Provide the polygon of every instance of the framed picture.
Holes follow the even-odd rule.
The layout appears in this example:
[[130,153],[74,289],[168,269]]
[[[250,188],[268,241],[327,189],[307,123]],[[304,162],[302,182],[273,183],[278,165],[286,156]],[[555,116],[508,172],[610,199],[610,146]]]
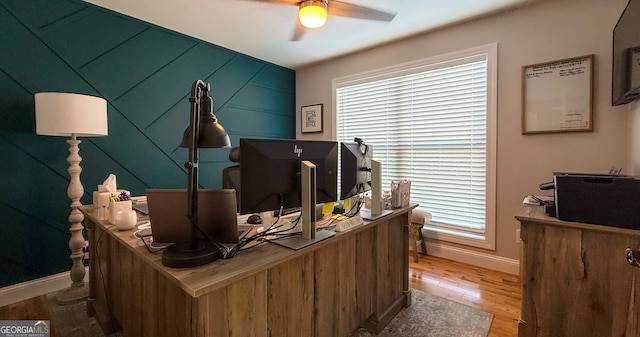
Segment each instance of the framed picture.
[[522,134],[552,133],[557,132],[593,131],[592,99],[593,55],[584,56],[544,63],[522,66]]
[[315,105],[303,106],[301,109],[301,132],[303,133],[322,132],[323,126],[323,118],[322,114],[323,110],[323,104],[317,104]]

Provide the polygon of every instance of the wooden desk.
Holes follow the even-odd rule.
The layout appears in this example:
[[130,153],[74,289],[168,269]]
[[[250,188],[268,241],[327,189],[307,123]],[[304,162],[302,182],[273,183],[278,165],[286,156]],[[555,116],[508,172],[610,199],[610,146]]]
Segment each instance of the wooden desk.
[[521,205],[515,216],[521,223],[522,254],[521,265],[522,298],[521,319],[518,330],[520,337],[552,337],[615,336],[640,337],[640,268],[632,267],[626,260],[625,248],[640,249],[640,231],[628,229],[566,221],[547,216],[541,206]]
[[88,206],[84,208],[89,239],[90,257],[90,289],[88,313],[96,317],[105,331],[109,332],[121,327],[127,336],[279,336],[345,336],[360,326],[377,333],[403,308],[410,305],[411,296],[408,284],[408,227],[411,211],[416,205],[397,209],[392,214],[297,251],[270,244],[264,244],[250,250],[237,253],[234,258],[215,262],[194,268],[176,269],[162,266],[160,253],[150,253],[138,238],[133,237],[133,230],[121,232],[107,222],[96,220]]

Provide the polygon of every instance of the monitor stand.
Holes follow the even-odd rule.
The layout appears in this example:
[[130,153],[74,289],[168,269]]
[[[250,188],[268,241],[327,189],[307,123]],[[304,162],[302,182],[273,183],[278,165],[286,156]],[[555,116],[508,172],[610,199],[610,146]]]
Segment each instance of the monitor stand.
[[378,219],[391,214],[394,212],[390,210],[383,210],[379,213],[378,214],[374,214],[371,210],[360,210],[360,215],[363,219],[371,221]]
[[333,236],[335,232],[325,230],[317,231],[315,227],[316,185],[316,166],[308,160],[301,163],[301,188],[302,206],[301,211],[302,231],[301,236],[296,235],[272,240],[270,242],[295,250],[298,250]]
[[331,237],[335,235],[336,233],[332,231],[324,230],[320,230],[315,233],[315,239],[306,239],[299,235],[281,238],[275,240],[271,240],[272,243],[288,248],[295,250],[301,249],[316,243]]
[[363,219],[372,221],[385,216],[394,213],[390,210],[383,210],[382,202],[381,163],[372,159],[371,164],[371,208],[366,210],[361,210],[360,215]]

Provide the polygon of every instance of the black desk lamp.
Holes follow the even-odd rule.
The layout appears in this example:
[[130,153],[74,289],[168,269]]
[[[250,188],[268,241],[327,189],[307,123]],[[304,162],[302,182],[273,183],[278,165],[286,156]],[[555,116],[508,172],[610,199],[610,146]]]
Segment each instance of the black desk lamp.
[[190,97],[190,126],[185,130],[180,147],[189,147],[188,161],[184,164],[188,171],[188,180],[187,193],[188,205],[187,214],[191,224],[191,240],[187,242],[176,243],[166,248],[162,256],[162,263],[166,266],[180,268],[197,266],[209,263],[219,258],[220,253],[217,247],[208,240],[198,238],[199,229],[197,220],[198,210],[198,148],[219,148],[231,146],[230,140],[225,130],[218,122],[212,111],[213,101],[209,95],[210,85],[200,80],[196,80],[192,85]]

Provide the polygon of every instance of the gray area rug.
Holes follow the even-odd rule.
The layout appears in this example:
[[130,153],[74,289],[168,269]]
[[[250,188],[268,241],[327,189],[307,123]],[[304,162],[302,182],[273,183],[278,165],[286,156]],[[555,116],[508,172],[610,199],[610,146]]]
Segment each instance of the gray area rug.
[[[95,318],[88,317],[86,308],[86,302],[82,301],[73,304],[65,305],[59,305],[54,302],[57,292],[47,294],[47,304],[51,317],[50,322],[57,337],[105,337]],[[117,337],[122,336],[122,334],[113,334],[106,337]]]
[[361,329],[347,337],[368,337],[375,336],[382,337],[391,336],[414,337],[487,337],[493,319],[493,315],[478,309],[412,288],[412,305],[408,308],[403,309],[387,326],[382,332],[376,335]]

